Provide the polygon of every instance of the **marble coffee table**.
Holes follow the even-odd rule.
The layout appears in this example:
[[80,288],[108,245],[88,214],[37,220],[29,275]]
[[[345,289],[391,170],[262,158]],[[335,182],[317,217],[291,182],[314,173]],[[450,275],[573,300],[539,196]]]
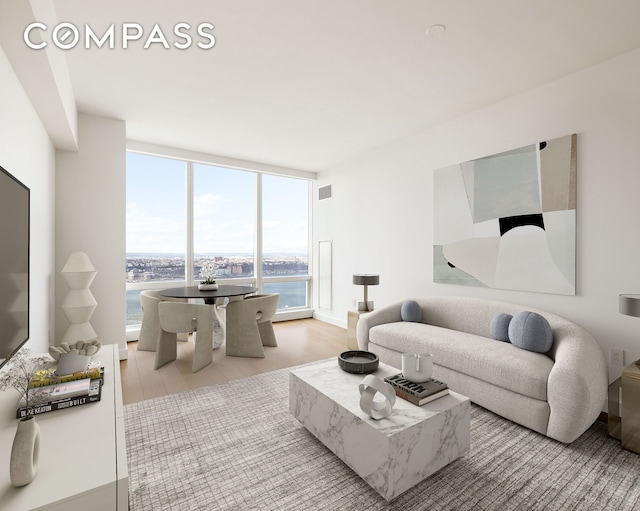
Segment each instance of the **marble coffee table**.
[[[388,501],[396,497],[469,451],[470,445],[470,399],[454,392],[420,407],[414,405],[400,398],[396,399],[391,415],[381,420],[374,420],[360,410],[359,384],[365,376],[343,372],[336,359],[300,367],[290,372],[290,413],[327,447]],[[381,378],[397,374],[399,370],[382,363],[374,374]]]

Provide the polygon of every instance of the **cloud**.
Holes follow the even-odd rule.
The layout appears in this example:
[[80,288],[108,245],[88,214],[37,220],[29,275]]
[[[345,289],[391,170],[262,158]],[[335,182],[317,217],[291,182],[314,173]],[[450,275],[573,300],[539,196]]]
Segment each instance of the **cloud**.
[[169,218],[152,214],[140,207],[135,203],[126,203],[126,221],[127,231],[126,248],[127,252],[185,252],[185,220]]

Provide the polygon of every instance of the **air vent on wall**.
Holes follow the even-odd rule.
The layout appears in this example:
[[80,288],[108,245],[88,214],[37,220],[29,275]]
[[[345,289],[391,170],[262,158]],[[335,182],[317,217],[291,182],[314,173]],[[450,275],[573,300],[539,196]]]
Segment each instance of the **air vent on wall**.
[[318,194],[319,200],[322,200],[327,199],[332,197],[331,185],[327,185],[320,187],[318,190]]

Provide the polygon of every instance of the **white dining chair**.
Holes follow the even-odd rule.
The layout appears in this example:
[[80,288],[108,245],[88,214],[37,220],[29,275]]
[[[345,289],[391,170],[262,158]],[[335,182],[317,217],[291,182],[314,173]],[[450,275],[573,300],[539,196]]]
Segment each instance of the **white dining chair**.
[[[140,301],[143,312],[143,317],[139,335],[137,347],[138,351],[155,351],[161,332],[158,315],[158,304],[163,301],[171,301],[175,302],[186,303],[187,299],[165,297],[159,294],[158,291],[150,290],[145,290],[140,293]],[[178,336],[178,340],[184,341],[188,341],[188,333],[182,333]]]
[[226,354],[229,356],[265,358],[263,346],[278,346],[272,324],[272,319],[276,312],[280,296],[278,293],[262,295],[254,295],[241,300],[230,301],[226,307]]
[[197,334],[194,338],[194,349],[192,365],[192,372],[198,371],[212,362],[213,342],[213,306],[206,304],[197,304],[173,302],[160,302],[158,306],[159,320],[161,328],[160,338],[157,348],[154,368],[156,369],[177,358],[177,333],[196,332]]

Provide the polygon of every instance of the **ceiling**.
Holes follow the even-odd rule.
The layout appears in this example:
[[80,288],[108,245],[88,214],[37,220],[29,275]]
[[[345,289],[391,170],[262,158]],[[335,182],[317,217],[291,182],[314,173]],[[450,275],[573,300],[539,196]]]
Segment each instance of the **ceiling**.
[[[72,23],[83,30],[86,23],[99,35],[115,23],[116,49],[78,47],[64,52],[78,111],[125,119],[129,139],[303,170],[320,171],[385,144],[640,47],[640,3],[636,0],[474,0],[149,0],[53,0],[57,20]],[[189,49],[164,48],[158,43],[142,48],[154,23],[158,23],[169,43],[184,41],[175,37],[172,30],[179,21],[189,23],[194,41]],[[198,48],[195,27],[204,21],[214,24],[215,47],[207,50]],[[120,38],[123,22],[138,23],[146,30],[142,38],[123,50]],[[445,24],[446,32],[434,38],[424,33],[433,24]]]

